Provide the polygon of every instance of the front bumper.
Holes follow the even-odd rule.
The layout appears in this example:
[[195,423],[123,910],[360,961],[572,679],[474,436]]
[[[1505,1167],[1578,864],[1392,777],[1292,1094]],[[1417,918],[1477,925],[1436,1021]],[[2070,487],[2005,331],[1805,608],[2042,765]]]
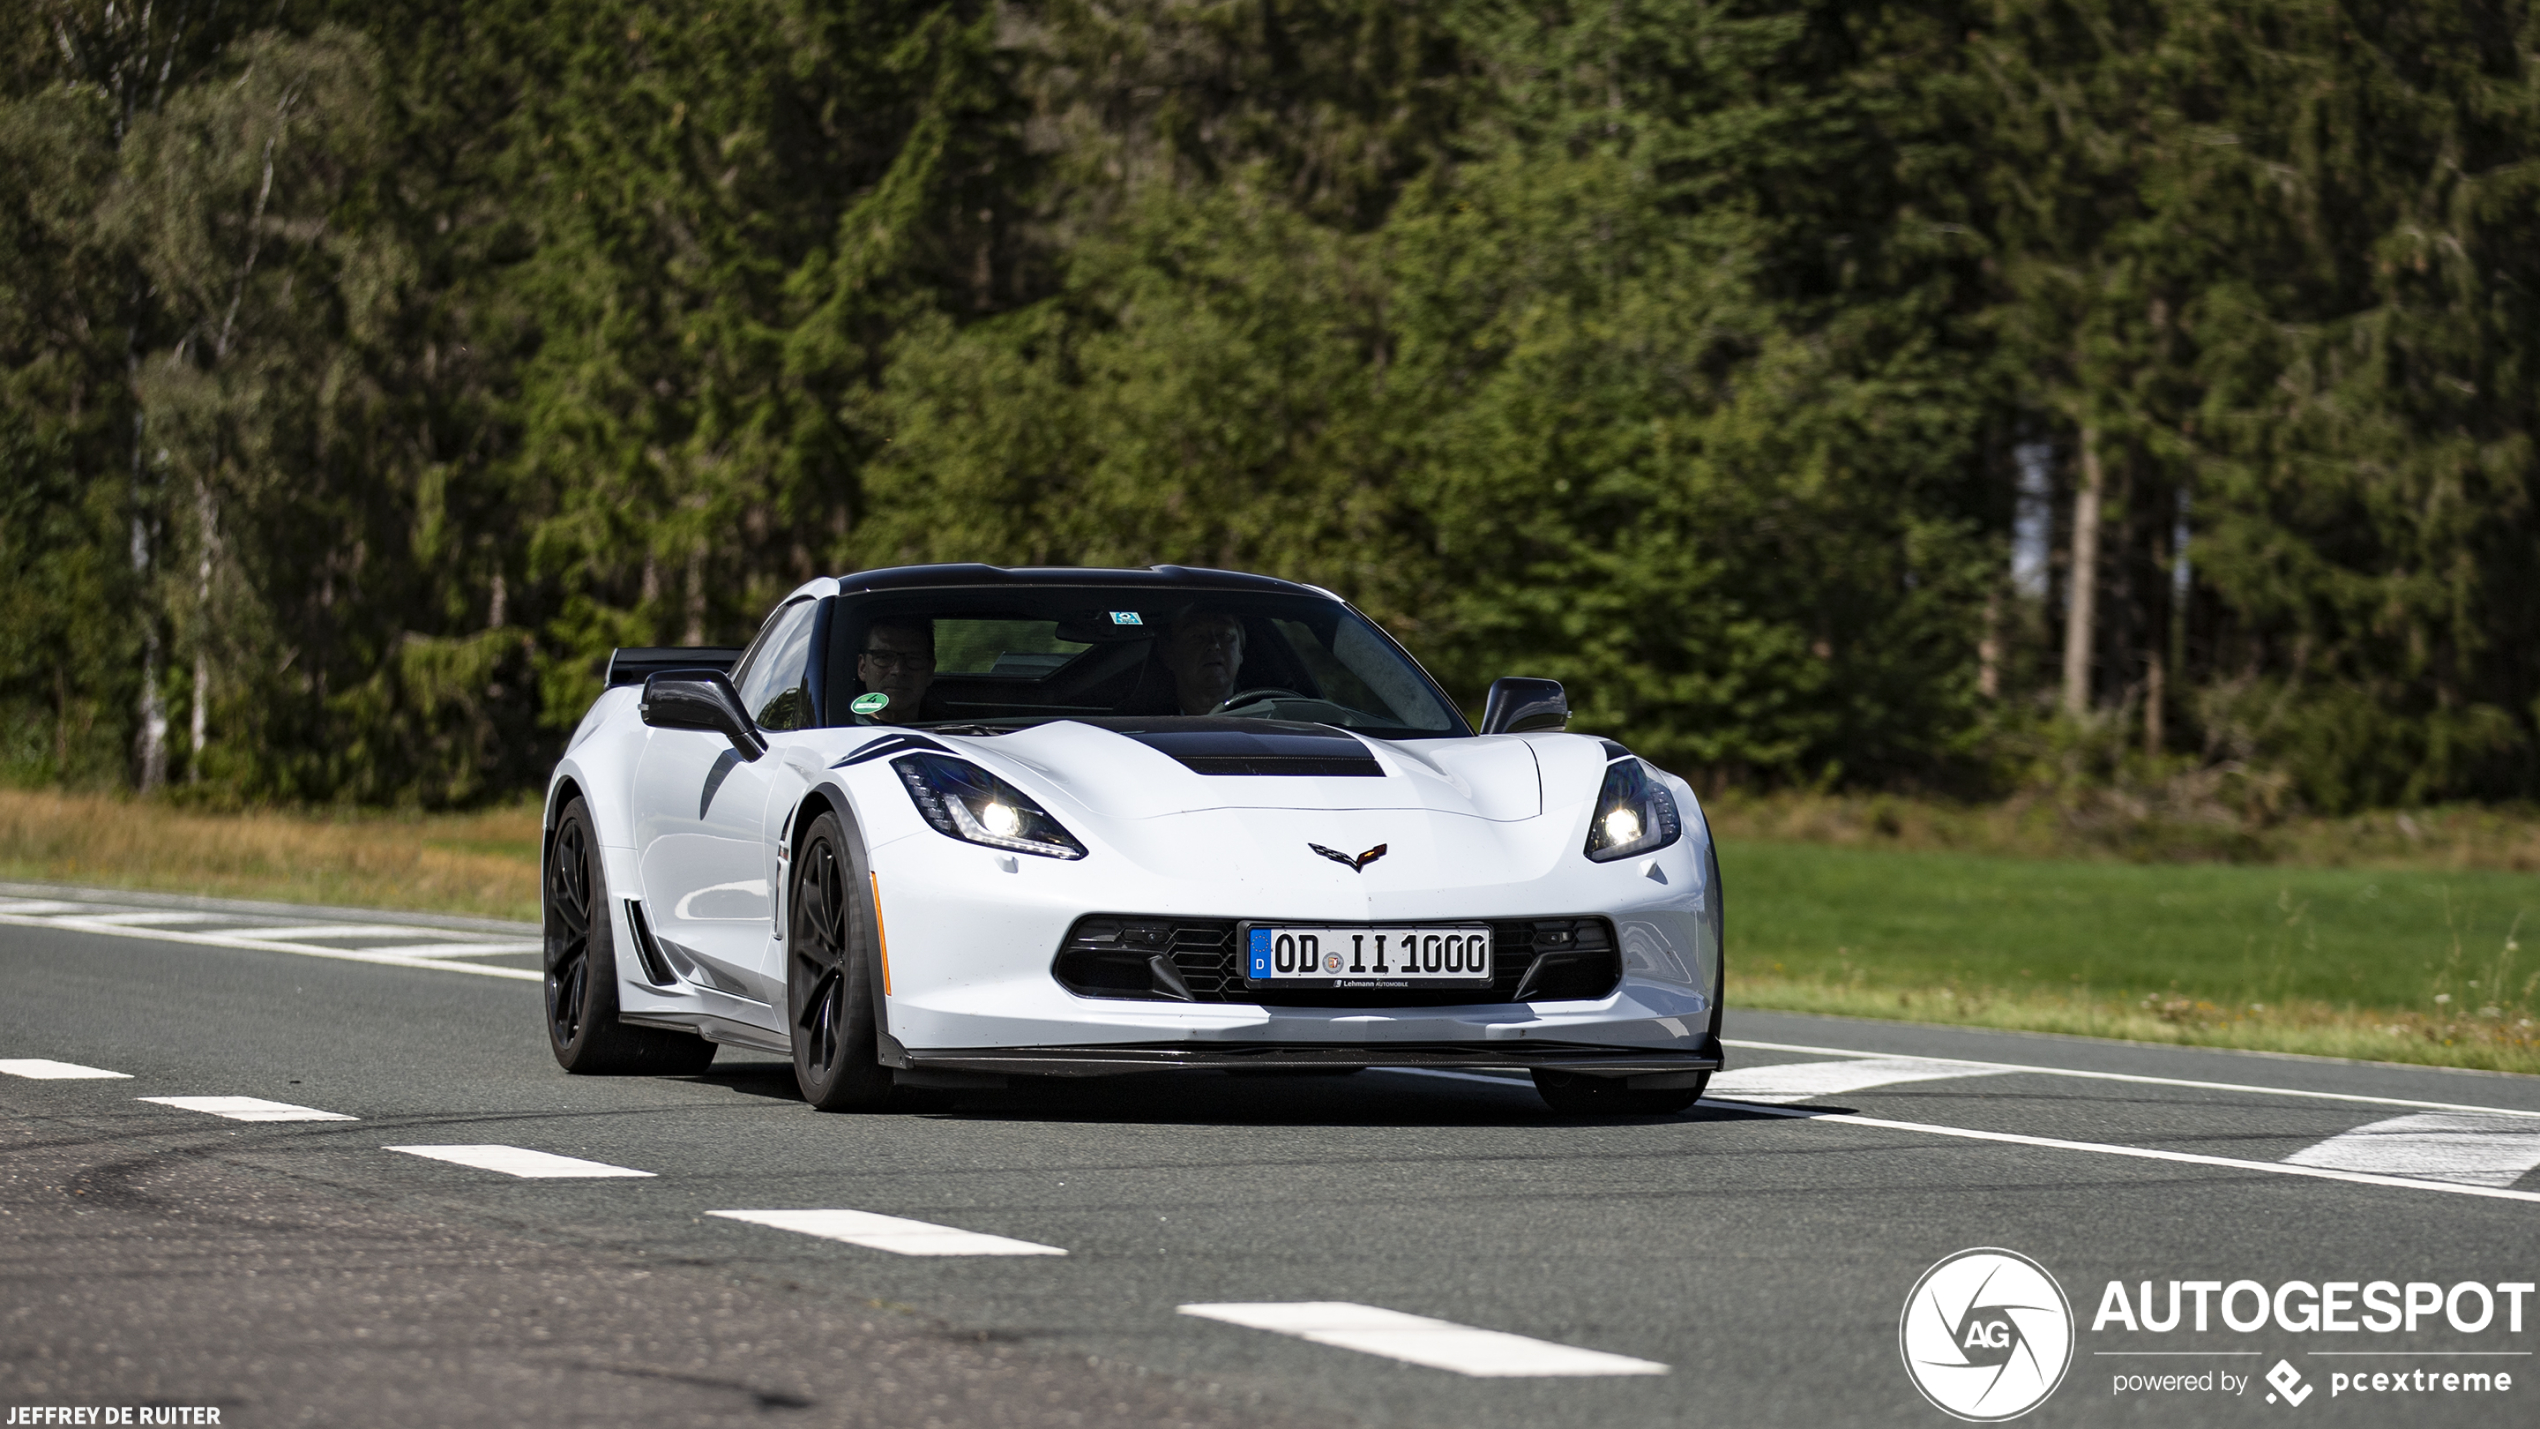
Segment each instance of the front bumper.
[[885,1049],[886,1057],[903,1070],[1053,1076],[1097,1076],[1170,1069],[1231,1070],[1343,1070],[1370,1067],[1562,1071],[1631,1079],[1715,1071],[1723,1064],[1719,1044],[1707,1036],[1686,1052],[1657,1052],[1571,1044],[1485,1045],[1410,1042],[1365,1044],[1264,1043],[1214,1046],[1170,1043],[925,1050]]

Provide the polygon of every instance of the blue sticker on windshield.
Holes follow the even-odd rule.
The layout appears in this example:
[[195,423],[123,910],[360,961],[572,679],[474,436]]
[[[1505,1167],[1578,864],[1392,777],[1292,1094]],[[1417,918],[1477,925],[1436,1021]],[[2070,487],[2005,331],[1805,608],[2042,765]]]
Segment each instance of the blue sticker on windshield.
[[1140,614],[1134,611],[1115,611],[1110,613],[1110,617],[1113,624],[1119,626],[1139,626],[1143,623]]
[[1272,935],[1270,930],[1257,928],[1250,931],[1250,946],[1249,951],[1251,968],[1249,977],[1265,979],[1271,977]]

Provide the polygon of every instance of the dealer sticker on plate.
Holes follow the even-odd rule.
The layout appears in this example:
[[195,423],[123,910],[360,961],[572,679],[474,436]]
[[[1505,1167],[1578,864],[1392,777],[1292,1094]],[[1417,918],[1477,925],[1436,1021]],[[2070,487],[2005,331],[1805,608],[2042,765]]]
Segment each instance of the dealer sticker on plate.
[[1488,986],[1493,976],[1492,934],[1488,924],[1426,925],[1317,925],[1245,924],[1243,930],[1247,982],[1336,988],[1453,987]]

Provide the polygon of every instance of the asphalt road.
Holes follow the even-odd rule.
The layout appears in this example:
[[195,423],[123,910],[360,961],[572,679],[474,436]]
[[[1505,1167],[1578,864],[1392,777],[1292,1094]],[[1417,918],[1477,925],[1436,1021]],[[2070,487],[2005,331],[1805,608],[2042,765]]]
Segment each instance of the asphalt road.
[[[1945,1424],[1901,1362],[1898,1317],[1927,1268],[1970,1246],[2015,1249],[2053,1274],[2075,1317],[2071,1367],[2028,1423],[2533,1423],[2540,1295],[2496,1289],[2540,1278],[2540,1080],[1733,1011],[1731,1072],[1687,1115],[1596,1123],[1557,1119],[1521,1080],[1381,1071],[1340,1078],[1157,1077],[1019,1085],[913,1115],[821,1116],[800,1104],[782,1063],[729,1049],[699,1078],[568,1079],[547,1056],[522,929],[478,923],[0,890],[0,1424],[45,1407],[196,1406],[225,1424],[1565,1426]],[[2292,1309],[2251,1330],[2130,1330],[2102,1312],[2109,1282],[2141,1283],[2249,1281]],[[873,1212],[1066,1253],[909,1255],[709,1213],[813,1209]],[[1441,1332],[1351,1349],[1253,1323],[1391,1311],[1613,1357],[1527,1374],[1540,1347]],[[2299,1330],[2305,1297],[2324,1284],[2423,1283],[2476,1331],[2422,1309],[2412,1330]],[[515,1147],[650,1174],[533,1180],[388,1147]],[[248,1122],[143,1098],[254,1097],[347,1119]],[[1334,1304],[1362,1310],[1188,1313],[1182,1306]],[[2510,1389],[2444,1391],[2443,1372],[2510,1375]],[[2433,1389],[2371,1390],[2372,1372],[2434,1375]],[[1397,1357],[1415,1341],[1462,1363],[1451,1369]],[[2186,1375],[2168,1388],[2119,1387],[2125,1375]]]

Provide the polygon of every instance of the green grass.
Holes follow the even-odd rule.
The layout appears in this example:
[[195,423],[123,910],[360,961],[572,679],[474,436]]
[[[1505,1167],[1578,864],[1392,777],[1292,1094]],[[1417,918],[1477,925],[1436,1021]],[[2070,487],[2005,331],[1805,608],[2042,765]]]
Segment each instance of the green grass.
[[1723,839],[1721,854],[1729,902],[1732,1003],[2354,1055],[2540,1071],[2532,1021],[2540,958],[2522,944],[2540,930],[2540,875],[2497,872],[2218,865],[2144,865]]

